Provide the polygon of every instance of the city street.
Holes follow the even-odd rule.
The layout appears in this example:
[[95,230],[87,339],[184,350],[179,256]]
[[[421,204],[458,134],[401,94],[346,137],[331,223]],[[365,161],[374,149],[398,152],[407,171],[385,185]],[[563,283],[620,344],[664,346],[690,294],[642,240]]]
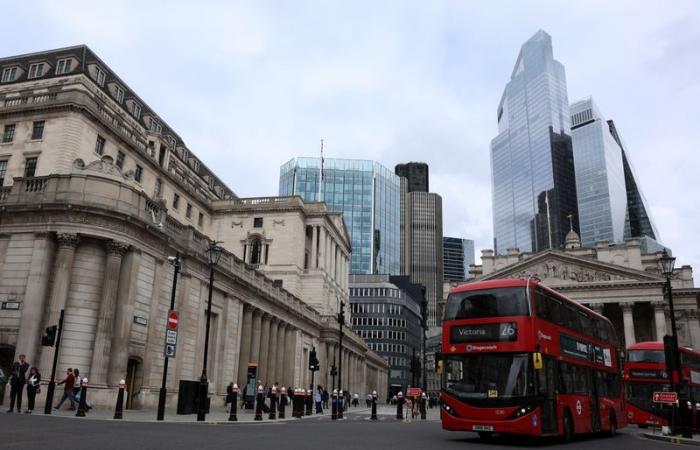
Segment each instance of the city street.
[[92,420],[40,415],[0,415],[0,449],[138,449],[219,449],[226,448],[249,449],[287,449],[326,450],[338,448],[363,450],[396,448],[407,449],[501,449],[527,447],[586,449],[622,449],[633,448],[640,450],[665,448],[668,444],[647,440],[637,436],[638,430],[635,426],[622,430],[619,436],[613,439],[597,436],[580,438],[565,446],[555,441],[528,441],[521,438],[496,438],[489,442],[480,441],[475,434],[442,431],[439,421],[405,423],[397,422],[389,416],[381,416],[378,422],[367,421],[367,413],[349,413],[347,420],[332,423],[327,416],[296,421],[228,424],[162,423],[147,423]]

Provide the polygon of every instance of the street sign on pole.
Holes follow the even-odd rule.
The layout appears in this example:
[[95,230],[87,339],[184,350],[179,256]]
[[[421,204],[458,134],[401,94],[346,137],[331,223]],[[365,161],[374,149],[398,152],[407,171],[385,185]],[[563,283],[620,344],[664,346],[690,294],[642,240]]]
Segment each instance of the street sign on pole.
[[662,392],[653,392],[652,399],[654,403],[676,404],[678,400],[678,394],[675,392],[670,392],[664,391]]
[[176,353],[177,341],[177,332],[179,321],[179,315],[177,311],[172,310],[168,312],[165,340],[164,357],[169,358],[175,357]]

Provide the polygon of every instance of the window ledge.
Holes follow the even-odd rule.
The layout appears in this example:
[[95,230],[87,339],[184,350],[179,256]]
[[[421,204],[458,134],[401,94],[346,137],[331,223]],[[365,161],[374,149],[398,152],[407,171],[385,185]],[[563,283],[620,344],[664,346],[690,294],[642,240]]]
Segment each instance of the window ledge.
[[42,138],[36,139],[29,139],[28,142],[30,143],[43,142],[43,136]]
[[9,141],[11,142],[0,142],[0,146],[8,146],[14,144],[14,141]]

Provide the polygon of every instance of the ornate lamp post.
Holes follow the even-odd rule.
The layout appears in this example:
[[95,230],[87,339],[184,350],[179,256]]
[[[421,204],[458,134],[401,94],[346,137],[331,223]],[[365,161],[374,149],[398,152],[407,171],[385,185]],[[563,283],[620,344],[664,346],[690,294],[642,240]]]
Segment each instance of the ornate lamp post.
[[339,350],[338,373],[338,391],[339,395],[338,404],[338,418],[343,418],[343,410],[342,403],[340,399],[340,393],[342,390],[342,364],[343,358],[342,354],[343,346],[343,333],[344,315],[344,311],[345,303],[337,297],[339,304],[337,319],[339,326]]
[[[666,277],[665,290],[668,295],[669,306],[671,322],[670,355],[666,355],[667,362],[672,362],[676,374],[670,373],[671,390],[679,393],[678,394],[680,413],[680,427],[684,437],[692,437],[692,433],[688,426],[687,414],[687,396],[685,391],[679,352],[677,331],[671,284],[670,278],[673,273],[676,258],[669,255],[665,248],[659,261],[659,267],[662,274]],[[669,336],[665,336],[664,341],[668,340]]]
[[214,268],[218,263],[221,256],[222,249],[216,241],[211,241],[207,250],[208,254],[210,269],[209,291],[208,296],[207,316],[205,334],[205,344],[204,349],[202,374],[200,379],[198,408],[197,417],[197,421],[204,421],[206,416],[207,408],[208,387],[207,370],[208,354],[210,327],[214,274]]

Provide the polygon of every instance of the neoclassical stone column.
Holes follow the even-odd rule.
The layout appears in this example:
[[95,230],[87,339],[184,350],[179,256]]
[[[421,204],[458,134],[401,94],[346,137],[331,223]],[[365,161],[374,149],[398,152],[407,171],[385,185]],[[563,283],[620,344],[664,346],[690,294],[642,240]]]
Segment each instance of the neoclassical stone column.
[[259,366],[261,334],[262,324],[262,311],[256,309],[253,313],[252,330],[252,334],[250,350],[250,363],[258,365],[257,374],[257,378],[260,379],[260,366]]
[[632,302],[621,302],[620,305],[622,309],[623,313],[623,320],[625,339],[625,345],[628,346],[636,342],[635,337],[633,314],[632,310],[634,303]]
[[323,375],[329,371],[330,363],[329,365],[328,361],[325,342],[319,342],[316,348],[319,362],[319,370],[316,374],[316,384],[322,385],[325,388],[327,388],[325,381],[325,375]]
[[296,331],[294,327],[288,324],[286,331],[286,348],[284,365],[285,363],[285,383],[289,386],[297,387],[295,381],[296,351]]
[[325,227],[321,226],[319,228],[320,232],[319,243],[320,241],[319,250],[320,254],[319,255],[319,267],[326,270],[326,253],[327,237]]
[[252,324],[253,326],[253,308],[247,304],[242,304],[243,311],[241,329],[241,340],[239,352],[239,358],[237,383],[242,390],[246,383],[247,379],[247,368],[251,358]]
[[[57,233],[57,240],[58,249],[56,255],[53,271],[53,277],[52,288],[47,310],[47,315],[45,324],[48,326],[57,325],[59,320],[60,310],[65,309],[71,281],[71,276],[75,253],[79,243],[79,238],[77,234],[65,233]],[[40,368],[41,372],[47,374],[51,374],[51,369],[53,357],[53,352],[47,351],[42,352]]]
[[40,233],[35,235],[25,293],[22,305],[20,324],[16,344],[17,353],[24,353],[29,364],[38,364],[37,358],[39,350],[39,339],[41,335],[41,328],[53,260],[53,253],[54,245],[52,237],[47,233]]
[[313,225],[312,228],[312,233],[311,262],[310,269],[316,269],[318,265],[318,233],[319,235],[318,226]]
[[[119,381],[126,378],[129,354],[129,342],[134,314],[134,306],[137,289],[136,282],[140,266],[141,254],[138,250],[132,249],[124,255],[121,264],[114,317],[114,325],[111,338],[111,347],[109,357],[109,370],[106,381],[113,386],[118,385]],[[156,340],[164,338],[162,332],[157,334],[148,334]],[[166,317],[159,317],[165,323]],[[177,379],[173,375],[170,379]],[[174,370],[172,364],[170,370]],[[178,288],[183,289],[181,284]]]
[[285,346],[286,332],[286,324],[280,320],[277,325],[277,340],[276,344],[277,350],[276,357],[275,372],[274,376],[276,381],[284,384],[285,372],[285,356],[286,350]]
[[260,350],[258,368],[259,379],[266,383],[270,384],[268,369],[267,364],[268,360],[270,337],[270,326],[271,316],[265,313],[262,318],[262,323],[260,343]]
[[700,345],[700,325],[698,313],[696,309],[691,309],[686,311],[686,315],[688,323],[688,335],[689,341],[687,345],[695,349]]
[[270,325],[269,350],[268,352],[267,369],[269,375],[267,377],[271,386],[275,381],[279,381],[276,375],[276,365],[278,349],[277,345],[278,337],[278,332],[279,320],[276,318],[272,318]]
[[122,259],[129,247],[127,244],[115,241],[107,241],[106,246],[106,258],[103,277],[102,289],[98,311],[94,344],[90,370],[90,384],[98,386],[107,385],[107,375],[109,371],[109,356],[111,352],[111,343],[114,321],[115,307],[119,283],[119,277]]
[[663,337],[666,333],[666,326],[665,305],[665,301],[653,301],[651,303],[653,308],[654,314],[656,337],[656,341],[662,341]]

